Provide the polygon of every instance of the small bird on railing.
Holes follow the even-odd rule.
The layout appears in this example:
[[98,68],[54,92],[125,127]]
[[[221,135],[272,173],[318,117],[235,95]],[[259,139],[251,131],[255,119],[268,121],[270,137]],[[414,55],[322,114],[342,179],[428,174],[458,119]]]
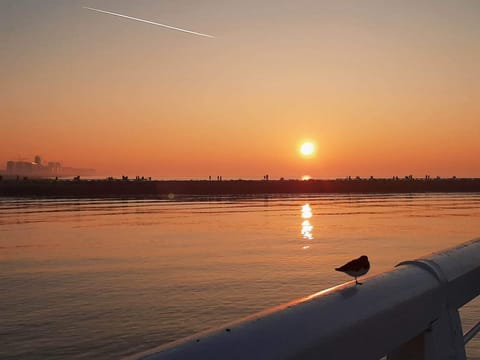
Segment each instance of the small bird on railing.
[[355,278],[355,283],[360,285],[363,283],[358,282],[357,277],[364,275],[368,272],[370,268],[370,264],[367,256],[364,255],[360,257],[351,261],[340,267],[334,269],[337,271],[343,272]]

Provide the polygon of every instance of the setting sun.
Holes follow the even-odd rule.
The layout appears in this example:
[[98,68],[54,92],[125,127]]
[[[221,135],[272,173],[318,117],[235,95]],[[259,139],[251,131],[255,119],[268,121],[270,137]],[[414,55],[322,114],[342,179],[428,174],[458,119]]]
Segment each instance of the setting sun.
[[314,144],[310,142],[306,142],[301,145],[300,150],[301,154],[305,156],[309,156],[313,154],[315,150]]

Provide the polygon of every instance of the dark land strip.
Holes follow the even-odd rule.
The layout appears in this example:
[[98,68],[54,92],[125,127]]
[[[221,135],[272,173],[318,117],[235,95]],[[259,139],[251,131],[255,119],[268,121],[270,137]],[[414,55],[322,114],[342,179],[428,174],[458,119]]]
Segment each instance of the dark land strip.
[[427,193],[480,192],[480,178],[462,179],[378,179],[296,180],[227,180],[219,181],[197,180],[77,180],[29,179],[24,180],[6,179],[0,180],[0,196],[6,197],[15,196],[81,197],[169,197],[181,195],[194,196],[253,195],[272,194],[311,194],[334,193]]

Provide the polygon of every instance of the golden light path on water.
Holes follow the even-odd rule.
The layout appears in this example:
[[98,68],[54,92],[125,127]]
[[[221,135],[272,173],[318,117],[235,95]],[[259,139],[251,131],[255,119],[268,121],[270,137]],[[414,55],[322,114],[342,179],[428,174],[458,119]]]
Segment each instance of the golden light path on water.
[[[312,209],[311,207],[308,203],[302,206],[302,216],[301,214],[302,219],[304,219],[302,222],[301,233],[303,237],[303,239],[308,240],[313,240],[313,235],[312,233],[313,227],[311,224],[309,219],[312,217]],[[304,244],[303,249],[307,249],[311,246],[309,245],[305,245]]]

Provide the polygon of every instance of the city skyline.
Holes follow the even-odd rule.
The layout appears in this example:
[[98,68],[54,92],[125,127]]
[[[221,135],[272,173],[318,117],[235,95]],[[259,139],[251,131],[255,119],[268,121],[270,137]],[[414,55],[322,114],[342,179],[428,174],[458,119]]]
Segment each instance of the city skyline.
[[[0,2],[0,30],[2,80],[0,163],[3,169],[8,160],[29,159],[38,154],[47,159],[58,159],[71,166],[97,169],[97,174],[106,176],[135,175],[163,178],[204,178],[221,175],[225,178],[260,178],[266,173],[272,178],[300,178],[305,175],[315,178],[415,176],[480,177],[480,130],[478,126],[480,111],[480,43],[480,3],[473,1],[410,1],[389,4],[379,1],[298,1],[265,1],[260,4],[252,1],[181,1],[171,2],[94,0],[69,2],[17,0]],[[90,11],[85,6],[215,36],[206,38]],[[308,140],[316,146],[315,155],[303,156],[299,149]]]

